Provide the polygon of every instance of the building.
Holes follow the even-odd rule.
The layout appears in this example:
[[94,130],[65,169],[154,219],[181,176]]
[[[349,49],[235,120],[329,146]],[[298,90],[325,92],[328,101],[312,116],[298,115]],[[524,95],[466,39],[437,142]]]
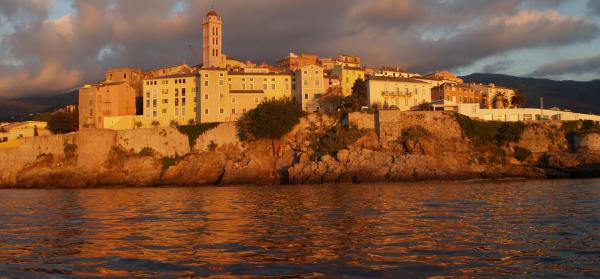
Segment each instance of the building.
[[359,56],[353,55],[339,54],[341,55],[337,55],[335,61],[336,59],[337,64],[345,67],[358,68],[362,67],[361,63],[361,59]]
[[440,100],[451,101],[452,103],[461,104],[465,103],[474,104],[481,104],[485,99],[481,92],[472,86],[468,84],[452,83],[446,83],[439,86],[432,88],[431,93],[432,97],[430,98],[435,101]]
[[477,90],[480,91],[484,98],[481,103],[483,108],[491,109],[493,108],[497,109],[512,108],[516,106],[511,103],[512,98],[516,93],[514,89],[498,86],[491,84],[486,85],[482,84],[472,84],[471,86]]
[[142,126],[148,127],[148,123],[154,126],[182,125],[196,123],[197,102],[198,74],[179,74],[169,76],[145,79],[143,83],[143,87],[144,97],[143,101],[144,105],[144,120]]
[[315,65],[318,63],[318,59],[317,55],[311,54],[299,54],[291,53],[283,59],[276,62],[276,66],[280,68],[291,69],[289,70],[295,71],[299,68],[310,65]]
[[433,73],[422,77],[431,79],[440,80],[444,80],[449,82],[460,83],[464,83],[464,81],[460,78],[456,76],[448,71],[437,71]]
[[342,92],[343,96],[350,96],[352,93],[352,89],[357,79],[365,80],[365,69],[358,67],[351,67],[340,65],[334,67],[331,73],[331,75],[339,77],[341,82]]
[[132,68],[119,68],[108,70],[104,81],[96,84],[89,84],[85,85],[79,89],[79,128],[104,128],[104,117],[131,115],[142,114],[142,83],[143,74],[141,70]]
[[325,91],[323,68],[317,65],[308,65],[295,70],[295,90],[294,99],[301,105],[303,110],[309,112],[314,112],[319,111],[319,100]]
[[393,77],[408,78],[417,77],[420,75],[419,74],[406,71],[396,67],[380,66],[382,67],[376,68],[372,74],[373,76],[382,77]]
[[[516,122],[519,121],[527,122],[538,121],[574,121],[583,120],[600,121],[600,116],[596,115],[576,113],[574,112],[549,109],[531,108],[522,108],[492,109],[480,108],[478,104],[452,104],[452,102],[444,101],[438,101],[433,104],[434,110],[440,110],[453,111],[470,117],[474,119],[486,121]],[[440,106],[440,102],[446,103]]]
[[431,102],[431,84],[410,78],[375,77],[371,77],[366,83],[367,91],[367,97],[369,105],[370,106],[378,105],[380,109],[397,109],[405,111],[418,109],[421,104],[427,104]]
[[9,147],[15,147],[9,142],[13,142],[19,139],[24,138],[38,136],[50,135],[51,134],[47,127],[47,123],[38,121],[25,121],[27,122],[8,123],[4,123],[0,125],[0,148]]
[[226,65],[226,56],[222,52],[222,42],[223,22],[215,10],[210,10],[207,14],[203,21],[202,27],[203,29],[203,68],[224,68]]

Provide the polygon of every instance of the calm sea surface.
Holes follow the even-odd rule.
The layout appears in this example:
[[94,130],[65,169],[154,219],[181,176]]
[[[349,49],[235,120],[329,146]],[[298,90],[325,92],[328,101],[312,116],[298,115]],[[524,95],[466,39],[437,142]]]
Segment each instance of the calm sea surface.
[[600,180],[561,180],[557,181],[528,181],[350,185],[272,187],[170,188],[72,190],[0,190],[0,277],[36,278],[41,277],[92,277],[96,276],[125,277],[192,277],[217,275],[261,277],[265,276],[336,277],[419,277],[442,276],[479,277],[600,277]]

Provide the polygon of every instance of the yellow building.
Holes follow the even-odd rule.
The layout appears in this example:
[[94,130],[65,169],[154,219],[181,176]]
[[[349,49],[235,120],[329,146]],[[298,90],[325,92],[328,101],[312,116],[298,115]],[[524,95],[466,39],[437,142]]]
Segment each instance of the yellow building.
[[332,75],[340,77],[341,82],[342,92],[344,96],[350,96],[352,93],[352,88],[357,80],[360,79],[365,80],[365,72],[364,68],[358,67],[349,67],[341,65],[336,65],[332,71]]
[[144,109],[144,117],[154,126],[183,125],[196,122],[196,107],[195,103],[197,100],[198,74],[180,74],[170,76],[146,79],[143,82],[143,89],[144,95],[143,99]]
[[322,67],[315,65],[308,65],[295,70],[295,93],[293,98],[301,105],[304,111],[311,112],[319,111],[319,100],[325,92],[326,85],[324,83],[324,76]]
[[47,127],[47,123],[38,121],[24,121],[26,122],[10,123],[5,123],[0,126],[0,148],[9,147],[15,147],[19,145],[16,140],[23,138],[38,136],[50,135],[51,134]]
[[103,121],[104,117],[142,114],[141,101],[142,97],[141,90],[142,88],[141,83],[143,75],[142,70],[131,68],[118,68],[107,70],[105,81],[95,84],[91,84],[85,85],[79,89],[79,128],[100,128],[104,127]]
[[368,102],[370,106],[377,104],[382,109],[398,109],[402,111],[405,111],[417,109],[422,103],[431,103],[431,92],[432,86],[428,83],[409,78],[375,77],[371,77],[366,83]]

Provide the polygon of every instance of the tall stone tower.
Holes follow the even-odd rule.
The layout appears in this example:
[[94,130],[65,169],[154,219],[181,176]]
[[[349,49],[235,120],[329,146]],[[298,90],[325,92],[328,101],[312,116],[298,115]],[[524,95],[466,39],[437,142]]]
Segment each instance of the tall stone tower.
[[225,68],[225,56],[222,52],[222,30],[223,22],[221,18],[213,8],[207,14],[203,21],[203,68]]

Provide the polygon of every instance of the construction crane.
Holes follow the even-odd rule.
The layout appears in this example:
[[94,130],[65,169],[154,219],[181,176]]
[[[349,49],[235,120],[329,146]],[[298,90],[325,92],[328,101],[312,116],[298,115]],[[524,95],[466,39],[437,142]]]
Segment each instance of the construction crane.
[[198,55],[194,48],[193,48],[192,44],[189,44],[188,46],[191,53],[196,60],[197,60],[198,64],[201,64],[202,62],[202,57]]

